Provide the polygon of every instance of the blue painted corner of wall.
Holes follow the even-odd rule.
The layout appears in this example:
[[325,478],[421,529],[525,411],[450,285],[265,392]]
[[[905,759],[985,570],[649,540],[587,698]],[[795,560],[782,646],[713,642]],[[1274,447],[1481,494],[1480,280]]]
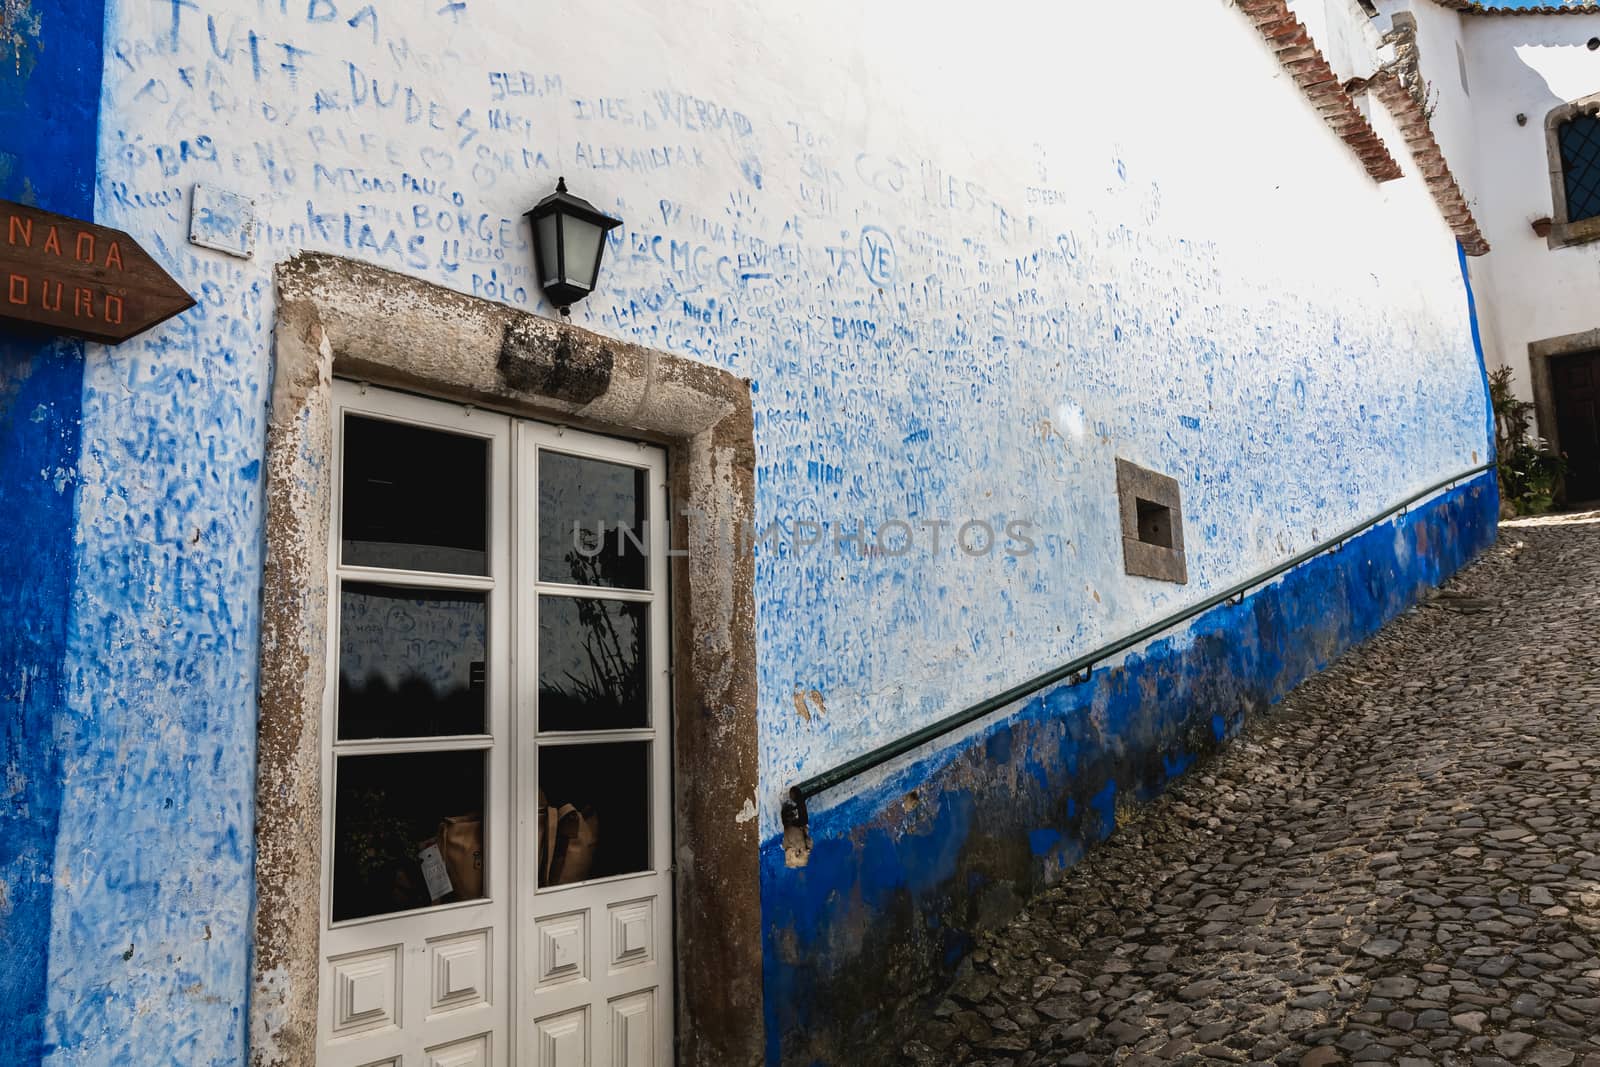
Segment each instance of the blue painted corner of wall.
[[982,931],[1006,921],[1030,894],[1055,880],[1115,829],[1122,806],[1155,798],[1172,780],[1238,733],[1248,715],[1263,710],[1378,629],[1494,542],[1499,500],[1491,471],[1312,560],[1235,605],[1220,606],[1077,686],[1061,685],[1017,704],[990,728],[830,807],[812,812],[813,849],[807,867],[789,869],[778,837],[763,844],[762,877],[768,1062],[775,1064],[849,1064],[885,1036],[878,1007],[921,996],[950,971]]
[[[64,697],[64,662],[71,600],[76,471],[79,447],[84,351],[82,344],[0,327],[0,776],[13,785],[0,809],[0,1002],[6,1009],[6,1025],[0,1028],[0,1064],[37,1064],[44,1054],[43,1022],[46,1003],[57,824],[60,807],[60,759],[53,735]],[[105,0],[18,0],[5,6],[8,58],[0,67],[0,197],[83,218],[93,216]]]
[[0,806],[0,960],[0,1004],[7,1005],[7,1025],[0,1028],[0,1063],[25,1064],[39,1061],[48,968],[56,833],[61,791],[60,762],[53,735],[64,697],[63,662],[71,591],[74,496],[70,473],[76,465],[83,350],[76,344],[46,345],[0,334],[0,517],[0,685],[0,775],[21,787]]
[[[1456,247],[1466,296],[1468,320],[1482,384],[1486,414],[1486,455],[1491,462],[1497,458],[1497,442],[1496,421],[1491,398],[1486,359],[1482,341],[1481,329],[1474,289],[1471,280],[1469,260],[1464,247],[1458,241]],[[1498,498],[1498,482],[1495,483],[1495,493]]]

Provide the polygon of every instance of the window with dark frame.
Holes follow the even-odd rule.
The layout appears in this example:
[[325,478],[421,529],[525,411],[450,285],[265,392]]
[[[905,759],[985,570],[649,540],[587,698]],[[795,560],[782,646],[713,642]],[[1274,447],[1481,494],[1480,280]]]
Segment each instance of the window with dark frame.
[[1559,125],[1557,135],[1567,206],[1567,222],[1571,223],[1600,216],[1600,115],[1590,113],[1571,117]]

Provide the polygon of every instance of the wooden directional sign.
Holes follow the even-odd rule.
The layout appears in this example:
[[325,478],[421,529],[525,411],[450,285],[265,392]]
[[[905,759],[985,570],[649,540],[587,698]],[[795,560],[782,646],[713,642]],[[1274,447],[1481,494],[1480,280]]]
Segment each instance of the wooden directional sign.
[[196,302],[127,233],[0,199],[0,320],[20,321],[55,332],[115,345],[194,306]]

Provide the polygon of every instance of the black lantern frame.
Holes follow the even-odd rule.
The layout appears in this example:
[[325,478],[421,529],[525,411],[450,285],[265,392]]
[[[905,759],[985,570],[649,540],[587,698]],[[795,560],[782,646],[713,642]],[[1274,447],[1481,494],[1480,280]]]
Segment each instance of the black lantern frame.
[[[596,285],[609,231],[621,225],[623,221],[606,214],[584,199],[571,195],[562,176],[555,192],[539,202],[527,215],[532,225],[535,251],[535,267],[543,290],[562,315],[570,315],[570,305],[590,294]],[[592,252],[587,246],[591,240],[593,244]]]

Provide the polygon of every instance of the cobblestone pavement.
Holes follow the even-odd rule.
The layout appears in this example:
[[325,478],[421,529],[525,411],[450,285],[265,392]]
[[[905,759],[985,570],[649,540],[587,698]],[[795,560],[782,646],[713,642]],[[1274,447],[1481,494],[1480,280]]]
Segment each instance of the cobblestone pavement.
[[1600,576],[1600,513],[1503,526],[1501,543],[1425,605],[1414,609],[1254,723],[1215,761],[1192,772],[1002,930],[982,939],[933,1013],[919,1017],[902,1061],[919,1065],[1339,1064],[1600,1066]]

